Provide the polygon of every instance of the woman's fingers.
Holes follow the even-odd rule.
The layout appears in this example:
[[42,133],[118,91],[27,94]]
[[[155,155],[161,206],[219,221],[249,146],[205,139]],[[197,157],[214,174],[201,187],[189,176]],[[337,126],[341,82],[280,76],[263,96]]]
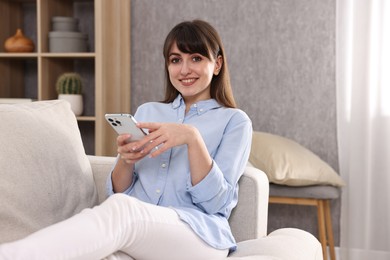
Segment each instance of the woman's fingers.
[[131,135],[129,134],[121,134],[123,135],[119,135],[117,138],[117,146],[119,147],[124,145],[128,143],[128,142],[131,138]]
[[148,154],[150,154],[150,157],[155,157],[161,154],[172,147],[187,144],[193,136],[193,126],[180,124],[170,123],[160,123],[141,122],[137,123],[138,128],[148,129],[149,134],[140,140],[125,144],[126,137],[129,138],[129,135],[122,135],[120,141],[118,137],[118,143],[124,144],[117,150],[123,153],[130,153],[139,154],[138,158],[142,158]]
[[141,159],[146,156],[145,154],[140,151],[142,150],[133,150],[132,148],[136,142],[131,142],[131,135],[129,134],[122,134],[124,135],[119,135],[117,138],[117,147],[118,145],[117,151],[119,155],[120,153],[120,158],[126,162],[126,163],[133,164],[140,160]]
[[153,131],[161,127],[161,123],[147,122],[138,122],[137,125],[137,127],[145,129],[148,129],[149,131]]

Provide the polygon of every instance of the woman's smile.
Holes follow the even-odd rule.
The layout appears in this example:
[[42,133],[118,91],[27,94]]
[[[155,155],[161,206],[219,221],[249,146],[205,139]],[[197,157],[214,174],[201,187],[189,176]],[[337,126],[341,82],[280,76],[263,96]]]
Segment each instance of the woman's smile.
[[190,86],[194,84],[196,82],[197,78],[186,78],[178,80],[181,81],[182,85],[185,86]]

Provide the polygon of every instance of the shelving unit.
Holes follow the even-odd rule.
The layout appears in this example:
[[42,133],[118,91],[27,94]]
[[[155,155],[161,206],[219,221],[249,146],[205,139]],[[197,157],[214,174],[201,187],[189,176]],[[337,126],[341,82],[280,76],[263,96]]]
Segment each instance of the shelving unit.
[[[104,113],[123,112],[130,112],[130,0],[0,0],[0,23],[3,27],[0,31],[0,98],[29,98],[35,100],[47,100],[56,99],[55,82],[60,74],[70,71],[75,71],[81,74],[84,82],[84,115],[77,118],[87,154],[115,156],[115,141],[116,135],[104,120]],[[48,35],[51,30],[51,20],[52,16],[73,16],[78,18],[80,31],[88,34],[89,50],[85,53],[49,53],[49,40]],[[7,38],[15,34],[18,28],[22,29],[25,35],[35,42],[35,50],[31,53],[6,53],[3,44]]]

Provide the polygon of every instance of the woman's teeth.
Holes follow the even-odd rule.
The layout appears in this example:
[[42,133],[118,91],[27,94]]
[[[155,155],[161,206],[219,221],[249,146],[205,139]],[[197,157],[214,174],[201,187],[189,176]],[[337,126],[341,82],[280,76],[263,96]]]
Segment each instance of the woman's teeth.
[[185,83],[190,83],[195,81],[195,79],[183,79],[182,82]]

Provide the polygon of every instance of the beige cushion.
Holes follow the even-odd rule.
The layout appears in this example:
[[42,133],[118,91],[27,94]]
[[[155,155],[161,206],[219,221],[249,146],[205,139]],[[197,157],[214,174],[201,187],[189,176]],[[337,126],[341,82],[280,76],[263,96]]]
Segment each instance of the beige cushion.
[[326,163],[315,154],[299,144],[289,139],[279,136],[267,133],[254,131],[253,135],[251,152],[249,162],[266,173],[270,182],[283,185],[295,186],[318,185],[323,184],[343,187],[344,183],[340,176]]
[[0,226],[1,232],[0,243],[14,240],[25,236],[35,231],[51,224],[67,218],[87,207],[93,206],[97,201],[97,195],[94,183],[90,164],[84,150],[76,119],[67,102],[55,100],[12,105],[0,105],[0,192]]

